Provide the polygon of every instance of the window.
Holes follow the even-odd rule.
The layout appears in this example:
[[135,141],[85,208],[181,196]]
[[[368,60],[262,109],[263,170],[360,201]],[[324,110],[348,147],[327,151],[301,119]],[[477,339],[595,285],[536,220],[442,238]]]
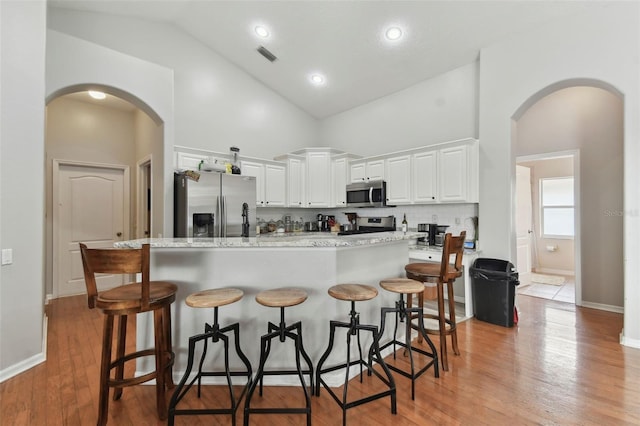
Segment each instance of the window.
[[574,181],[573,177],[564,177],[562,178],[545,178],[540,180],[541,217],[542,225],[542,237],[549,238],[574,238]]

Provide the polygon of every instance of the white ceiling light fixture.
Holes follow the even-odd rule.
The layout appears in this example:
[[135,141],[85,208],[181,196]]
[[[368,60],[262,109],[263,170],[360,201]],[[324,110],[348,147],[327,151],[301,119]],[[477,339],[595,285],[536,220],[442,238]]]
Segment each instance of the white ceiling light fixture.
[[270,32],[269,31],[265,26],[261,25],[257,25],[256,27],[255,25],[254,31],[256,34],[257,35],[262,38],[267,38],[270,36]]
[[91,91],[88,91],[89,96],[90,96],[94,99],[101,100],[106,98],[106,94],[104,93],[103,92],[90,90]]
[[387,29],[384,34],[385,34],[385,38],[390,41],[396,41],[402,38],[403,34],[403,32],[401,28],[397,26],[392,26]]
[[309,78],[312,83],[317,86],[323,85],[325,82],[325,78],[323,75],[316,73],[315,73],[311,75],[310,76]]

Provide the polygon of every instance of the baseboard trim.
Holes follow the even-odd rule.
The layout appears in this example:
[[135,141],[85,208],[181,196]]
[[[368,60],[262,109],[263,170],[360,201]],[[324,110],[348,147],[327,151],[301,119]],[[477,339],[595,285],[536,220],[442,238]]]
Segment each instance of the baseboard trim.
[[575,276],[575,271],[573,270],[566,270],[547,268],[536,268],[534,272],[533,270],[532,272],[537,273],[541,273],[552,274],[570,276]]
[[624,333],[624,329],[623,329],[620,334],[620,344],[624,346],[640,349],[640,340],[636,339],[632,339],[627,337],[625,337]]
[[47,336],[48,326],[48,319],[47,315],[43,315],[43,327],[42,352],[0,371],[0,384],[7,380],[36,366],[46,361]]
[[7,380],[36,366],[46,361],[46,356],[42,352],[31,357],[5,369],[0,372],[0,384]]
[[583,301],[581,305],[580,306],[588,308],[596,309],[611,312],[617,313],[624,314],[624,308],[619,306],[603,304]]

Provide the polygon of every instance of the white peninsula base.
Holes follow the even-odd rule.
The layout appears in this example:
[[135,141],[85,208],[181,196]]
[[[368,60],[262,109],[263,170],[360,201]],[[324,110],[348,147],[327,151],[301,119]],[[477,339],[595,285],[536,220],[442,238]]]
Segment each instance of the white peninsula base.
[[[408,242],[406,237],[367,244],[344,245],[345,238],[340,239],[341,246],[332,246],[325,241],[321,247],[252,246],[210,247],[202,246],[174,247],[151,240],[151,279],[175,282],[179,288],[177,299],[173,306],[173,343],[176,356],[173,373],[177,382],[186,369],[188,342],[189,336],[204,333],[204,322],[213,323],[213,309],[197,309],[186,306],[184,300],[190,294],[204,289],[235,287],[244,291],[244,298],[238,302],[219,308],[219,322],[222,327],[235,322],[240,322],[241,348],[249,359],[255,374],[259,361],[260,335],[267,333],[267,322],[279,323],[280,309],[264,307],[255,301],[255,295],[262,290],[281,287],[298,287],[308,292],[308,298],[304,303],[285,309],[287,325],[302,320],[303,344],[315,366],[328,345],[329,321],[333,319],[348,321],[350,303],[333,299],[326,291],[337,283],[360,283],[372,285],[379,291],[378,297],[369,301],[355,303],[362,324],[380,325],[380,307],[394,306],[398,295],[387,292],[379,287],[379,281],[383,278],[404,276],[404,268],[408,258]],[[293,342],[273,344],[267,367],[272,368],[295,366]],[[139,348],[153,346],[152,315],[139,316],[137,328],[137,344]],[[337,335],[332,355],[324,365],[328,366],[343,362],[346,355],[346,334]],[[223,361],[222,343],[209,345],[205,370],[220,367]],[[286,385],[299,383],[296,376],[270,376],[265,378],[266,385]],[[330,386],[340,386],[345,378],[339,371],[324,378]],[[140,360],[137,365],[138,375],[152,369],[152,360]],[[394,328],[392,323],[386,328],[382,343],[391,338]],[[362,345],[366,352],[372,339],[363,333]],[[234,358],[231,362],[232,367],[241,367],[239,360]],[[398,327],[398,336],[404,336],[404,327]],[[358,354],[355,342],[351,354]],[[137,240],[138,245],[146,240]]]

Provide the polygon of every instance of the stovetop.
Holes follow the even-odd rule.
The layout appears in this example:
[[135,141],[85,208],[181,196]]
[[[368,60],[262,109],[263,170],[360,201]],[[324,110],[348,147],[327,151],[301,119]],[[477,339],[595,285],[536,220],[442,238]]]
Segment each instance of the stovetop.
[[344,231],[340,231],[337,235],[352,235],[363,234],[381,232],[386,232],[393,231],[396,229],[390,228],[384,228],[380,227],[382,228],[366,229],[361,229]]

